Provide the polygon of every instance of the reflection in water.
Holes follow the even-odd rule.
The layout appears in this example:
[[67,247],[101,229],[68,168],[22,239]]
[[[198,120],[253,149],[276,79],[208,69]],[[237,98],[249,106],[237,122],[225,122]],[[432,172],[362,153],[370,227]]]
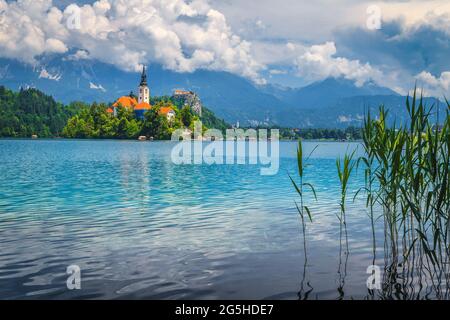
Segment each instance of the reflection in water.
[[308,300],[311,293],[312,293],[313,289],[311,285],[307,275],[308,257],[306,235],[306,228],[304,216],[301,216],[302,230],[303,236],[302,241],[303,239],[303,245],[304,259],[303,268],[300,286],[300,289],[298,293],[299,300]]
[[[345,230],[347,226],[343,223],[341,223],[340,237],[339,246],[339,264],[337,273],[338,275],[338,286],[337,290],[339,295],[338,298],[340,300],[344,299],[345,295],[344,289],[345,285],[345,280],[347,276],[347,267],[349,254],[348,247],[347,234]],[[346,242],[345,248],[343,248],[342,233],[345,232]]]
[[310,281],[307,276],[307,254],[305,251],[305,256],[303,268],[300,290],[298,293],[299,300],[308,300],[311,293],[312,293],[314,289],[311,284]]
[[152,174],[148,165],[148,158],[146,152],[141,148],[136,155],[136,158],[130,158],[128,154],[120,153],[120,172],[121,186],[124,192],[124,202],[135,202],[138,204],[133,208],[128,208],[132,210],[137,210],[141,213],[145,213],[145,204],[149,202],[151,195],[151,191],[150,187]]
[[434,263],[429,260],[428,256],[424,255],[414,244],[411,248],[411,255],[401,258],[395,255],[386,256],[384,273],[381,290],[371,294],[379,299],[397,299],[401,300],[420,299],[449,299],[449,281],[448,262],[440,263]]
[[[384,267],[381,271],[381,283],[380,288],[373,289],[367,288],[367,294],[364,298],[368,300],[374,300],[378,299],[389,300],[404,300],[431,299],[448,300],[450,297],[450,282],[449,261],[430,261],[429,257],[418,247],[421,245],[414,242],[407,246],[408,242],[407,235],[403,235],[404,246],[409,248],[408,255],[399,257],[397,249],[390,247],[391,243],[386,237],[384,240]],[[351,292],[349,296],[345,294],[345,282],[347,275],[347,269],[350,252],[346,243],[343,239],[343,235],[347,238],[346,228],[346,224],[341,224],[340,233],[338,266],[337,273],[338,279],[336,299],[340,300],[352,297]],[[308,258],[306,242],[306,237],[303,238],[304,254],[304,263],[301,275],[300,290],[298,294],[300,300],[308,300],[314,289],[311,285],[307,270],[308,264]],[[377,248],[375,238],[375,230],[373,230],[373,254],[372,265],[376,267],[377,255]],[[445,253],[440,252],[437,256],[445,256]],[[375,277],[373,281],[378,281]],[[373,275],[379,275],[375,272]]]

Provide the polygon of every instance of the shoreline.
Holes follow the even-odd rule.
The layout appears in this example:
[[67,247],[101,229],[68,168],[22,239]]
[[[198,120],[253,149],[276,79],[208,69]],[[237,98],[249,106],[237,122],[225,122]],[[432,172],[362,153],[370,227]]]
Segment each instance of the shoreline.
[[[166,140],[149,140],[129,139],[120,139],[98,138],[67,138],[57,137],[37,138],[15,137],[0,137],[0,141],[5,140],[12,140],[35,141],[121,141],[142,142],[140,143],[149,142],[176,142],[178,141]],[[301,139],[302,141],[309,142],[349,142],[347,143],[356,142],[362,142],[362,139],[352,140],[328,139]],[[299,139],[284,139],[282,138],[278,140],[281,142],[298,142]],[[202,141],[205,142],[211,142],[209,141]]]

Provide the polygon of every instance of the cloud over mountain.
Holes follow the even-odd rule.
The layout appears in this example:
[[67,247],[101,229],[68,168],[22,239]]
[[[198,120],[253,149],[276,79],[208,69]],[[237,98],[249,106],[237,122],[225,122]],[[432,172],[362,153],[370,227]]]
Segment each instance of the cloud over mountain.
[[307,49],[294,61],[299,75],[313,81],[322,80],[329,77],[338,78],[343,78],[354,81],[356,85],[360,86],[369,81],[373,80],[378,82],[382,77],[382,73],[378,70],[374,68],[368,63],[362,63],[358,60],[352,60],[342,57],[336,56],[337,50],[334,42],[327,42],[320,45],[314,45]]
[[436,97],[442,96],[442,93],[446,93],[450,92],[450,71],[441,72],[440,76],[435,76],[428,72],[423,71],[417,75],[416,78],[421,86],[425,89],[425,95],[438,96]]
[[56,8],[51,0],[34,1],[30,0],[20,0],[16,2],[8,2],[0,0],[0,56],[17,59],[28,64],[35,64],[40,55],[56,53],[65,53],[72,49],[76,51],[72,58],[91,58],[116,65],[125,70],[137,71],[143,63],[156,62],[171,70],[182,72],[190,72],[201,69],[228,71],[248,78],[258,83],[264,83],[258,72],[263,66],[252,58],[250,52],[251,44],[232,32],[223,14],[210,7],[207,0],[186,1],[182,0],[101,0],[91,4],[81,5],[71,4],[63,9]]
[[[411,89],[416,79],[419,87],[424,86],[430,94],[435,94],[440,97],[450,94],[450,87],[445,85],[445,75],[450,69],[448,58],[450,54],[450,12],[439,15],[425,12],[426,20],[417,19],[414,25],[402,19],[383,21],[382,29],[373,31],[362,28],[349,28],[339,31],[336,35],[336,41],[339,45],[340,52],[349,59],[359,59],[369,62],[380,69],[384,75],[392,75],[386,81],[387,86],[403,86],[403,90]],[[432,76],[436,80],[432,82]]]

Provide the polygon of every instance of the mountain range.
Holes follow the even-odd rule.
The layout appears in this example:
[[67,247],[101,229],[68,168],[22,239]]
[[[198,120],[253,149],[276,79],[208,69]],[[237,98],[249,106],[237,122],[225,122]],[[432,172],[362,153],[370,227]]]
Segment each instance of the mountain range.
[[[273,125],[288,127],[300,127],[341,128],[351,126],[360,126],[365,112],[369,110],[375,112],[382,103],[390,110],[390,120],[403,121],[407,117],[405,105],[406,98],[387,88],[382,87],[370,82],[358,87],[351,80],[330,78],[309,85],[302,88],[287,88],[275,85],[257,86],[246,79],[230,73],[205,70],[198,70],[192,73],[179,73],[168,70],[159,65],[149,65],[149,84],[152,95],[171,95],[174,89],[185,89],[197,92],[205,105],[219,117],[230,123],[239,122],[242,126]],[[111,65],[91,60],[75,60],[67,56],[47,56],[39,59],[39,63],[35,67],[8,59],[0,59],[0,84],[17,91],[21,87],[34,87],[54,96],[57,100],[67,103],[77,100],[87,102],[97,101],[110,103],[120,96],[125,95],[136,90],[140,74],[123,71]],[[424,100],[429,105],[439,103],[438,99],[428,98]]]

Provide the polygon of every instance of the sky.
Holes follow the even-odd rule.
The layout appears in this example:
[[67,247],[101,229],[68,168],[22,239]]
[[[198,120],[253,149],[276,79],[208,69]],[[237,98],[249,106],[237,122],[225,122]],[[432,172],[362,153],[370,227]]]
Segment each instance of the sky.
[[405,93],[416,84],[424,88],[427,95],[450,96],[450,0],[390,0],[380,1],[344,0],[120,0],[81,1],[67,0],[24,0],[12,1],[0,0],[0,57],[16,59],[26,64],[37,64],[43,55],[62,54],[68,59],[94,59],[115,65],[123,70],[136,71],[144,64],[159,63],[168,69],[180,72],[191,72],[202,69],[230,72],[246,78],[258,85],[270,84],[297,87],[330,77],[351,79],[358,86],[371,82],[390,88],[400,93]]

